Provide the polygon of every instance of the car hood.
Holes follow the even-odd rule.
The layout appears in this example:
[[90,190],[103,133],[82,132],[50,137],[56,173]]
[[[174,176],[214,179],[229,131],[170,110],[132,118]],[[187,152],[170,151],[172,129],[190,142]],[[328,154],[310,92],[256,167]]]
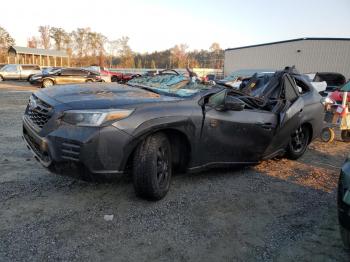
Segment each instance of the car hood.
[[181,98],[161,95],[135,87],[113,83],[108,84],[104,83],[94,83],[90,84],[68,85],[61,86],[57,86],[46,88],[40,91],[43,95],[47,96],[61,104],[65,104],[74,109],[90,109],[95,108],[104,109],[102,108],[126,107],[132,105],[156,102],[162,102],[182,100]]

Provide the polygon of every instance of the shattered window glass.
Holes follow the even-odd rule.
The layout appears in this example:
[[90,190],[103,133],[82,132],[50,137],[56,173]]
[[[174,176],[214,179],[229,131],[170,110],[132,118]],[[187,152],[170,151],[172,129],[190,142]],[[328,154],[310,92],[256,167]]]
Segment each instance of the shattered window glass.
[[128,82],[129,85],[136,86],[151,88],[155,91],[159,91],[160,93],[169,94],[185,97],[193,95],[198,92],[202,90],[209,89],[211,85],[199,83],[198,81],[194,81],[190,78],[181,74],[177,75],[167,74],[163,74],[165,75],[147,76],[133,79]]

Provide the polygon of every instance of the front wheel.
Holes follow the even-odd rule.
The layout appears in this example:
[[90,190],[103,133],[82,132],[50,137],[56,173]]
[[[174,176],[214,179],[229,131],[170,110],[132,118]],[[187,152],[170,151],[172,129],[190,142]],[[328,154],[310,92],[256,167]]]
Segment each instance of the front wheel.
[[137,147],[133,161],[133,183],[137,195],[144,198],[154,200],[161,200],[167,193],[169,191],[172,172],[171,149],[169,141],[164,133],[156,133],[148,137]]
[[54,82],[52,80],[48,79],[44,79],[43,83],[42,84],[43,89],[44,88],[49,87],[54,85]]
[[309,129],[305,126],[301,126],[293,133],[290,139],[290,141],[287,148],[287,157],[293,160],[297,159],[302,156],[305,152],[307,148],[309,140],[310,134],[310,133]]

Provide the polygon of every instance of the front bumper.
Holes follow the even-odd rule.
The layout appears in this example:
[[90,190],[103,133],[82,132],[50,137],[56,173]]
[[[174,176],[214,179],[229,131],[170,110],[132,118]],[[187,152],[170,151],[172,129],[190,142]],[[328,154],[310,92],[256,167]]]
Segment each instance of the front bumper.
[[123,173],[127,161],[128,153],[127,146],[132,137],[124,132],[112,126],[100,127],[78,127],[62,123],[58,123],[57,128],[51,128],[51,132],[44,136],[40,136],[29,119],[25,115],[23,118],[23,138],[27,146],[32,152],[37,160],[44,166],[53,171],[59,170],[57,173],[69,172],[72,166],[81,168],[93,174],[114,174]]

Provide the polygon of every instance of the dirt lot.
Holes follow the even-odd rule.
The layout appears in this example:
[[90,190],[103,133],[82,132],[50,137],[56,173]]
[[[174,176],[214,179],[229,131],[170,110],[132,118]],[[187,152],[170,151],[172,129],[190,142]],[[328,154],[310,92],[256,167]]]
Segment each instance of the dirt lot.
[[[350,145],[337,141],[329,145],[315,141],[300,161],[290,161],[285,159],[266,161],[257,166],[231,170],[213,170],[197,174],[181,174],[173,178],[171,190],[164,200],[157,202],[148,202],[135,197],[129,177],[117,177],[105,183],[93,184],[51,174],[35,161],[21,139],[21,118],[31,90],[24,82],[15,86],[6,82],[0,84],[0,161],[1,165],[0,182],[0,261],[53,261],[57,260],[72,261],[257,261],[349,261],[349,254],[343,250],[338,230],[336,211],[336,190],[339,168],[350,149]],[[104,215],[114,214],[113,221],[104,221]]]

